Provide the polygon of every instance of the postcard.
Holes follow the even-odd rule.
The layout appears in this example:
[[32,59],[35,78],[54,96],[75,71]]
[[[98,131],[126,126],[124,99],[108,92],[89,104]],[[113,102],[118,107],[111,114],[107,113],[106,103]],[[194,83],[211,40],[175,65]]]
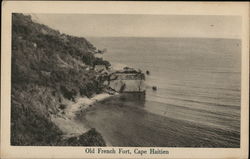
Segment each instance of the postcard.
[[74,1],[3,1],[3,9],[2,28],[1,89],[1,158],[8,158],[190,158],[248,158],[248,139],[249,125],[248,121],[249,103],[249,2],[156,2]]

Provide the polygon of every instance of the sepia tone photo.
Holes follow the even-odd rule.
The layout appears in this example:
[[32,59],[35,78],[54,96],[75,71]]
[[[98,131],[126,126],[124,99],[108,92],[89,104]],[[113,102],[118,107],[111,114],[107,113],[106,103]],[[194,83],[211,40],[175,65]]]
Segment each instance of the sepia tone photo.
[[236,16],[215,16],[167,15],[150,15],[54,14],[33,14],[12,13],[12,27],[11,110],[11,145],[52,146],[75,146],[168,147],[205,147],[236,148],[240,146],[241,49],[241,18]]
[[124,2],[37,2],[4,2],[2,33],[1,82],[1,157],[6,158],[186,158],[245,158],[247,154],[248,143],[249,77],[249,17],[249,3],[216,3]]

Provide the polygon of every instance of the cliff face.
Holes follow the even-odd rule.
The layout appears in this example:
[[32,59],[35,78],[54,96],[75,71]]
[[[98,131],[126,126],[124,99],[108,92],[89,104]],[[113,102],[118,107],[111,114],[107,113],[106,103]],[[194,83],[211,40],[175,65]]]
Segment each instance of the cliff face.
[[[97,64],[109,66],[109,62],[96,58],[93,54],[96,48],[84,38],[75,37],[63,34],[44,25],[33,22],[30,16],[16,13],[12,15],[12,40],[11,97],[11,145],[58,145],[63,144],[67,145],[68,141],[62,141],[61,136],[62,132],[51,122],[50,118],[51,114],[56,114],[64,109],[65,105],[65,101],[70,100],[74,101],[77,96],[90,96],[93,94],[102,92],[103,87],[102,81],[96,78],[97,74],[92,68]],[[104,143],[100,135],[93,130],[81,139],[85,141],[80,144],[84,145],[103,145]],[[75,140],[69,145],[78,145]],[[92,143],[97,137],[99,142]]]

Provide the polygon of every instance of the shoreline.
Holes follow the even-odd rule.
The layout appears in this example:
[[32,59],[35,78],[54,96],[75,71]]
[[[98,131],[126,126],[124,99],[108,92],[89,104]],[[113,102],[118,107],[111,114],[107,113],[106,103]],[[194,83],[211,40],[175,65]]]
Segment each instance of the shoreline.
[[96,103],[114,96],[107,93],[100,93],[102,94],[97,94],[92,97],[93,98],[84,97],[80,97],[76,98],[76,102],[69,102],[69,103],[65,109],[63,115],[62,113],[55,115],[51,115],[51,120],[63,133],[63,138],[65,138],[76,137],[88,132],[90,129],[91,131],[91,127],[90,127],[84,123],[77,121],[75,117],[76,117],[77,113],[85,111],[89,108]]
[[[90,131],[92,128],[91,126],[84,122],[79,122],[81,121],[77,120],[77,115],[84,113],[91,107],[98,102],[100,102],[114,96],[120,95],[116,89],[112,94],[104,91],[102,93],[98,94],[94,94],[91,98],[86,97],[76,97],[74,102],[70,100],[65,99],[63,103],[67,106],[61,110],[58,114],[52,115],[51,116],[51,121],[61,130],[63,134],[63,138],[66,138],[77,137]],[[120,64],[112,66],[112,70],[115,71],[124,71],[124,66],[128,67],[129,66],[120,63]]]

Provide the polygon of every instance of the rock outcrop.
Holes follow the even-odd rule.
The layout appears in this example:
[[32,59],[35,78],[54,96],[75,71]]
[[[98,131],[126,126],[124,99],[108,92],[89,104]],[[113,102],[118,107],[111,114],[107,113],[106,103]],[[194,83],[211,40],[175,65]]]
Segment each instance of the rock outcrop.
[[109,82],[109,87],[117,92],[122,93],[128,93],[139,92],[144,93],[146,88],[145,85],[145,75],[140,71],[138,71],[132,68],[125,67],[123,70],[118,71],[114,72],[110,75]]

